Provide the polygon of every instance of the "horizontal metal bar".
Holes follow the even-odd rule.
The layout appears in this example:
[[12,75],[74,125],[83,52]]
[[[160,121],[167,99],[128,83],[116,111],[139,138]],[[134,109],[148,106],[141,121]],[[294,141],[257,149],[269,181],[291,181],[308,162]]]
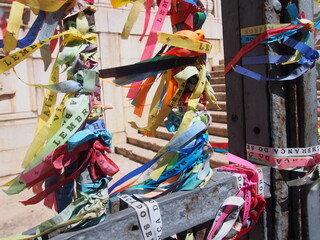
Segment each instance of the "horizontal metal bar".
[[[162,238],[168,237],[206,222],[214,218],[220,206],[227,197],[236,195],[238,191],[235,177],[229,174],[213,169],[213,175],[207,185],[202,188],[198,188],[192,191],[182,191],[161,197],[157,199],[160,209],[163,226]],[[112,199],[112,214],[107,215],[107,220],[95,226],[72,232],[63,233],[52,238],[54,240],[78,240],[87,239],[85,240],[108,239],[127,240],[136,239],[140,240],[143,239],[139,226],[138,219],[134,210],[129,208],[119,211],[119,198]],[[264,177],[264,182],[265,198],[271,197],[269,189],[270,183],[270,167],[262,166]],[[34,234],[36,227],[26,232],[25,234]]]
[[[171,194],[157,199],[160,208],[163,225],[162,239],[177,233],[193,227],[210,220],[213,219],[220,206],[227,197],[235,195],[238,192],[235,177],[225,173],[214,170],[213,176],[207,185],[203,188],[198,188],[192,191],[183,191]],[[128,208],[107,216],[107,220],[102,223],[92,227],[78,231],[61,234],[53,238],[55,240],[65,240],[69,239],[76,240],[84,239],[88,240],[93,239],[116,239],[118,240],[143,239],[139,226],[136,213],[132,208]]]

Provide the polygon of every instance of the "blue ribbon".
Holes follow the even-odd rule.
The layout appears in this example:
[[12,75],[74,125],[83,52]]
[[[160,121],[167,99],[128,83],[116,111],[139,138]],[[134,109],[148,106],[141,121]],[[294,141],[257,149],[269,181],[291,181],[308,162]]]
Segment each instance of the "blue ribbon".
[[[65,209],[72,201],[73,194],[74,190],[74,185],[73,181],[69,181],[71,182],[65,184],[58,189],[54,191],[54,194],[56,202],[57,208],[57,212],[59,213]],[[64,168],[64,172],[61,174],[66,178],[72,174],[77,168],[77,163],[75,162],[70,165]],[[53,185],[59,180],[59,176],[55,175],[54,175],[45,180],[45,187],[46,189]]]
[[[120,179],[110,187],[109,188],[109,192],[111,192],[117,187],[151,167],[155,162],[163,156],[163,155],[173,151],[178,151],[178,149],[188,146],[189,146],[190,142],[202,132],[206,130],[207,126],[201,121],[200,121],[193,123],[187,130],[183,131],[180,135],[176,136],[174,136],[166,146],[162,149],[163,151],[161,154],[145,164],[127,174]],[[114,194],[109,197],[113,197],[117,194]]]
[[[24,48],[32,44],[35,40],[39,32],[44,21],[45,12],[44,11],[40,11],[37,18],[36,19],[25,37],[23,39],[19,40],[18,39],[17,47],[20,48]],[[0,40],[0,48],[3,48],[4,45],[3,40]]]
[[315,24],[315,28],[318,29],[320,29],[320,10],[318,13],[317,20]]
[[228,150],[218,149],[220,148],[214,148],[213,146],[213,150],[216,152],[223,153],[228,153]]
[[[286,32],[281,33],[266,39],[260,43],[266,43],[270,43],[284,39],[286,37],[291,36],[299,32],[304,28],[302,27],[295,29],[286,31]],[[241,36],[241,42],[244,43],[248,43],[250,42],[258,36],[256,35],[245,35]]]
[[283,44],[284,44],[297,50],[301,52],[306,58],[311,60],[312,62],[316,61],[319,57],[319,52],[316,50],[310,47],[302,42],[296,40],[292,38],[286,37],[284,40]]
[[[265,77],[260,74],[254,72],[238,65],[234,69],[234,71],[240,74],[247,76],[256,80],[263,80],[267,81],[271,80],[278,81],[293,80],[300,76],[311,68],[319,57],[319,53],[317,50],[313,49],[307,45],[294,39],[290,38],[286,36],[284,39],[283,44],[290,47],[295,49],[301,52],[303,56],[302,57],[299,62],[300,66],[293,70],[291,74],[278,78],[271,78]],[[287,61],[290,56],[284,55],[269,55],[271,56],[263,55],[265,56],[247,57],[242,59],[245,64],[254,64],[275,63],[283,63]]]
[[300,18],[300,17],[296,4],[289,4],[286,8],[286,9],[290,16],[290,18],[292,22],[292,23],[297,24],[297,21],[296,20]]
[[[290,47],[295,49],[301,52],[303,55],[300,61],[298,62],[301,64],[308,63],[306,62],[312,63],[316,61],[319,57],[319,52],[316,50],[301,42],[291,38],[287,37],[284,38],[283,44]],[[284,63],[288,61],[292,56],[290,55],[264,55],[262,56],[244,57],[242,61],[243,66],[244,65],[255,64],[259,64],[272,63],[270,64],[279,63]]]
[[[265,63],[272,64],[280,64],[288,62],[292,57],[292,55],[265,55],[261,56],[256,56],[248,57],[244,57],[242,61],[242,65],[261,64],[267,64]],[[298,63],[299,64],[303,64],[312,62],[314,61],[310,61],[310,59],[303,56],[301,56],[301,58]]]
[[234,68],[234,71],[238,73],[254,79],[256,80],[271,81],[281,81],[292,80],[297,78],[306,72],[310,69],[310,64],[308,63],[304,63],[306,64],[303,64],[297,68],[293,70],[291,74],[278,78],[270,78],[262,76],[262,75],[255,72],[249,70],[238,65]]
[[[74,189],[74,182],[72,181],[70,181],[57,190],[55,192],[56,199],[58,211],[59,212],[63,211],[72,201]],[[76,171],[76,170],[78,166],[76,162],[75,162],[70,165],[66,167],[65,167],[63,175],[66,178]]]
[[268,63],[272,64],[279,63],[284,63],[289,61],[292,57],[292,55],[265,55],[261,56],[257,56],[243,57],[242,61],[242,65],[260,64],[264,64]]
[[195,6],[198,6],[198,1],[196,0],[183,0],[183,1],[191,4]]
[[173,132],[177,131],[177,130],[179,127],[181,123],[182,119],[182,118],[178,116],[172,111],[171,111],[167,117],[167,120],[165,121],[165,125],[167,129],[169,132]]
[[[195,165],[202,163],[207,160],[208,154],[201,154],[203,149],[203,145],[207,138],[207,134],[204,134],[200,137],[199,137],[194,147],[190,148],[183,149],[179,151],[180,154],[178,162],[172,167],[168,170],[162,173],[160,177],[157,181],[153,180],[148,180],[142,183],[142,185],[138,185],[131,187],[125,190],[146,189],[157,189],[155,188],[164,189],[168,189],[177,182],[162,187],[158,187],[159,184],[167,179],[176,175],[182,172],[182,174],[177,181],[182,183],[181,186],[177,186],[173,191],[184,190],[192,190],[198,186],[204,181],[197,178],[198,173],[191,173]],[[208,171],[211,169],[209,167]]]
[[[109,188],[109,192],[111,192],[118,186],[122,184],[132,178],[143,172],[149,168],[159,159],[166,153],[173,151],[174,151],[173,149],[170,151],[168,151],[162,154],[143,165],[132,171],[120,179],[111,186]],[[114,194],[109,197],[111,197],[115,196]]]
[[153,180],[150,180],[147,185],[157,185],[165,180],[185,171],[194,166],[197,162],[198,161],[202,162],[206,159],[205,157],[201,155],[205,141],[206,141],[206,135],[208,134],[202,134],[197,140],[195,144],[192,148],[188,148],[179,150],[179,155],[177,163],[169,169],[163,172],[157,181]]

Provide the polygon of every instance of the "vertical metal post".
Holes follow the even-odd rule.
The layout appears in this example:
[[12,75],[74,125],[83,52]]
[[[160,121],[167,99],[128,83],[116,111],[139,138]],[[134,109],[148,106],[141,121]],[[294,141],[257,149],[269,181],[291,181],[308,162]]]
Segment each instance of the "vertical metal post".
[[[300,119],[299,122],[300,147],[307,147],[319,144],[318,143],[317,128],[317,99],[316,76],[316,70],[313,68],[301,77],[298,86],[298,92],[299,96],[298,109]],[[302,217],[303,239],[314,240],[319,239],[320,213],[320,209],[319,205],[320,201],[319,182],[314,184],[305,186],[302,189]],[[314,16],[313,5],[313,1],[306,1],[298,0],[297,4],[300,11],[305,13],[307,19],[313,20]],[[313,34],[310,34],[309,45],[314,48],[314,41]]]
[[[227,103],[229,143],[229,151],[239,156],[245,157],[245,143],[278,148],[295,147],[307,147],[317,144],[317,118],[316,83],[315,70],[313,69],[305,74],[299,79],[287,82],[266,82],[258,81],[245,77],[238,76],[231,72],[226,75]],[[259,230],[249,234],[249,239],[318,239],[317,229],[320,224],[320,197],[318,185],[300,188],[289,188],[284,181],[297,174],[273,169],[270,173],[272,193],[272,198],[268,200],[268,211],[262,220],[263,224],[258,225]],[[288,3],[296,2],[300,12],[304,11],[308,19],[313,19],[313,0],[304,1],[272,0],[259,1],[249,0],[234,1],[223,0],[222,5],[224,37],[225,61],[227,65],[230,61],[241,48],[240,37],[240,28],[264,24],[286,23],[290,21],[285,9]],[[250,66],[251,70],[270,77],[278,77],[288,74],[291,66],[256,65]],[[247,56],[255,56],[269,54],[286,54],[287,50],[277,43],[266,46],[260,45],[253,49]],[[313,41],[311,37],[309,44]]]
[[[271,124],[270,126],[271,142],[272,142],[271,146],[277,148],[287,148],[290,137],[290,125],[286,125],[290,120],[288,114],[287,106],[295,106],[297,102],[290,102],[289,92],[288,90],[290,82],[275,82],[271,81],[268,83],[270,98],[270,120]],[[274,233],[269,235],[269,239],[289,239],[290,231],[289,217],[290,213],[289,208],[291,201],[289,197],[289,189],[283,179],[289,173],[275,169],[271,169],[271,174],[270,176],[272,185],[273,197],[272,201],[269,202],[273,204],[274,210],[273,214],[269,214],[272,218],[272,222]],[[290,19],[284,19],[286,3],[282,2],[282,4],[276,0],[269,0],[265,2],[264,15],[266,24],[276,24],[284,22],[290,22]],[[275,78],[286,74],[286,67],[282,66],[270,65],[268,67],[268,75]],[[273,43],[267,45],[267,54],[272,55],[283,54],[284,48],[277,43]],[[295,126],[296,124],[291,125]]]
[[[227,103],[228,133],[229,151],[237,156],[244,157],[246,156],[245,147],[245,137],[244,104],[243,79],[242,76],[230,71],[225,78],[226,83]],[[224,55],[225,63],[228,63],[241,48],[240,35],[239,9],[241,0],[221,0],[222,8],[222,15],[224,43]]]
[[[254,80],[237,74],[231,71],[226,76],[227,107],[228,125],[229,151],[234,154],[246,159],[246,154],[245,147],[247,143],[265,146],[270,146],[270,132],[268,86],[266,82],[258,82]],[[222,0],[222,8],[225,63],[228,64],[241,48],[240,32],[241,28],[264,24],[264,15],[263,13],[265,1],[241,0],[237,1],[227,0]],[[267,225],[266,220],[267,216],[265,212],[261,219],[247,238],[252,239],[267,239]],[[264,75],[266,71],[266,67],[262,65],[255,65],[251,69]],[[265,48],[262,46],[257,46],[251,54],[257,55],[261,55],[265,54]]]

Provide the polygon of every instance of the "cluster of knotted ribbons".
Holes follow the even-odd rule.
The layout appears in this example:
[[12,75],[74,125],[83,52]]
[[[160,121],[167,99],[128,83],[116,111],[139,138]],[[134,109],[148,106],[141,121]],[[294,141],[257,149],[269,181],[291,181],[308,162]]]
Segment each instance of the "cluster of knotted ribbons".
[[[105,78],[110,77],[116,77],[114,82],[120,85],[131,84],[135,87],[130,89],[128,97],[133,99],[134,111],[137,116],[142,116],[146,98],[151,86],[160,78],[149,109],[147,126],[143,127],[132,121],[131,126],[148,136],[155,136],[157,129],[164,120],[168,131],[176,132],[174,136],[165,146],[161,148],[152,160],[129,173],[109,187],[110,197],[118,196],[136,209],[138,215],[143,236],[148,236],[149,229],[144,233],[143,228],[148,220],[151,225],[152,221],[151,210],[148,206],[148,199],[155,198],[177,191],[190,190],[204,186],[212,176],[212,170],[210,166],[210,160],[213,150],[208,138],[208,128],[211,122],[210,114],[206,113],[206,105],[208,101],[214,103],[216,99],[210,84],[210,76],[205,67],[206,54],[210,53],[211,44],[204,39],[204,32],[200,29],[206,16],[202,5],[194,1],[158,1],[159,10],[154,19],[159,20],[151,28],[156,29],[161,21],[159,13],[171,2],[171,7],[169,11],[174,32],[173,34],[157,32],[157,40],[164,45],[154,58],[145,59],[152,49],[153,35],[156,31],[150,33],[140,62],[132,65],[104,70],[100,70],[100,76]],[[233,225],[241,223],[240,229],[231,236],[242,235],[253,227],[264,208],[265,204],[264,198],[257,191],[258,175],[254,166],[252,170],[248,167],[244,170],[242,166],[235,166],[222,169],[232,173],[236,169],[243,174],[243,183],[236,197],[241,203],[238,207],[236,218],[233,224],[221,227],[225,220],[225,216],[214,223],[209,239],[220,239],[221,233],[217,234],[217,230],[222,229],[226,237]],[[150,219],[140,219],[139,212],[144,205],[149,209]],[[221,209],[228,217],[233,210],[232,204],[226,203]],[[122,34],[128,36],[129,23],[127,22]],[[137,0],[132,7],[132,12],[136,11],[135,7],[140,4]],[[155,236],[160,234],[155,230],[149,232]],[[225,143],[216,147],[226,147]],[[128,194],[132,195],[134,199],[130,198]],[[243,160],[242,164],[248,161]]]
[[[287,10],[292,20],[292,22],[288,24],[268,24],[245,28],[241,29],[241,35],[242,43],[245,44],[235,56],[227,65],[224,72],[227,73],[233,68],[234,71],[240,74],[247,76],[256,80],[273,81],[277,81],[292,80],[297,78],[314,66],[319,56],[318,50],[313,49],[307,45],[309,40],[310,32],[314,30],[314,26],[313,22],[305,18],[304,13],[299,14],[295,4],[289,4]],[[290,74],[276,78],[270,78],[257,73],[236,64],[241,59],[242,61],[242,65],[263,64],[279,64],[283,65],[290,64],[297,64],[297,66]],[[269,55],[246,57],[243,56],[260,44],[270,44],[275,42],[279,42],[286,46],[295,50],[294,55]],[[300,41],[295,38],[299,37]]]
[[[122,193],[133,194],[144,200],[183,190],[190,190],[206,184],[212,175],[210,160],[213,150],[208,138],[208,128],[211,121],[210,115],[206,111],[207,102],[215,103],[216,99],[210,84],[210,75],[206,69],[206,54],[210,53],[212,46],[205,38],[204,32],[200,29],[207,15],[202,4],[198,1],[181,1],[162,0],[157,2],[158,8],[140,62],[130,65],[115,68],[99,70],[96,57],[97,45],[95,27],[90,16],[96,11],[91,1],[44,1],[36,0],[30,1],[18,0],[13,3],[12,17],[9,18],[5,40],[2,44],[5,52],[20,48],[0,60],[0,73],[8,71],[40,48],[46,70],[51,62],[51,57],[59,38],[61,50],[54,63],[48,84],[29,84],[30,86],[43,87],[46,91],[42,110],[34,139],[23,162],[24,171],[8,185],[7,194],[16,194],[27,188],[33,187],[36,195],[23,204],[34,204],[44,199],[47,206],[56,206],[60,212],[58,216],[40,225],[35,236],[22,236],[21,239],[34,238],[66,231],[74,227],[85,227],[102,221],[108,210],[109,191],[112,197]],[[226,67],[226,74],[233,68],[237,72],[258,80],[288,80],[297,78],[313,66],[319,56],[318,52],[307,46],[308,37],[313,25],[294,9],[294,5],[290,5],[289,10],[293,23],[282,25],[266,25],[242,29],[242,42],[247,43]],[[169,131],[176,132],[168,144],[161,148],[152,160],[126,175],[108,188],[109,177],[113,176],[119,169],[105,154],[111,151],[111,135],[105,128],[99,81],[114,77],[113,83],[121,86],[131,84],[128,95],[134,106],[134,113],[138,116],[142,116],[148,93],[154,84],[156,89],[149,108],[147,126],[139,126],[133,121],[130,125],[148,136],[154,136],[157,129],[164,121]],[[263,197],[263,181],[259,170],[247,161],[229,154],[227,160],[230,164],[219,169],[237,175],[239,190],[237,195],[227,199],[222,205],[214,221],[208,239],[239,238],[253,227],[265,206],[265,201]],[[289,75],[273,79],[255,73],[236,64],[242,58],[242,64],[284,64],[295,63],[299,66]],[[265,44],[278,41],[296,50],[295,55],[284,55],[249,57],[242,56],[261,43]],[[121,36],[127,38],[145,2],[146,10],[143,38],[148,27],[152,4],[150,0],[144,1],[136,0]],[[12,19],[21,19],[25,4],[38,16],[25,38],[18,40],[16,34],[19,29]],[[174,34],[160,32],[168,12],[171,17]],[[62,65],[67,73],[67,80],[59,82],[59,70]],[[73,182],[77,179],[77,197],[72,202]],[[302,166],[314,166],[319,162],[316,154],[308,163]],[[119,7],[132,1],[111,1],[114,7]],[[57,93],[66,93],[60,103],[56,108]],[[59,33],[56,28],[62,18],[65,30]],[[153,53],[157,42],[164,45],[154,57]],[[292,38],[296,33],[302,33],[302,40],[298,41]],[[38,35],[39,42],[33,43]],[[160,235],[154,230],[155,237]]]
[[[103,117],[103,108],[100,95],[99,77],[106,77],[103,72],[109,72],[114,70],[99,71],[96,57],[97,43],[91,16],[95,11],[94,6],[82,1],[48,1],[48,5],[42,1],[14,1],[8,23],[6,36],[3,45],[6,56],[0,60],[0,72],[13,71],[15,66],[39,49],[46,69],[51,65],[51,56],[59,42],[58,54],[53,64],[48,84],[31,84],[19,79],[30,86],[46,89],[43,106],[34,139],[29,148],[22,164],[24,171],[18,176],[6,185],[8,194],[16,194],[28,188],[32,188],[36,195],[22,203],[33,204],[43,200],[46,206],[56,208],[60,214],[38,226],[37,235],[16,237],[19,239],[38,238],[45,234],[49,236],[77,227],[84,227],[102,221],[108,210],[108,179],[120,170],[105,154],[111,151],[111,135],[105,128]],[[172,150],[169,146],[154,158],[163,171],[157,170],[161,176],[159,181],[147,183],[157,188],[167,180],[177,179],[177,183],[163,194],[183,189],[193,189],[205,181],[210,174],[209,159],[211,151],[206,131],[210,119],[206,113],[199,113],[194,117],[199,104],[205,104],[207,100],[215,101],[212,89],[208,81],[204,55],[211,51],[211,44],[205,41],[203,31],[182,30],[174,34],[159,33],[158,41],[172,47],[167,51],[160,52],[154,57],[120,70],[119,74],[132,83],[146,79],[145,74],[149,74],[154,83],[157,74],[162,76],[158,88],[151,112],[155,116],[143,130],[151,135],[168,114],[184,96],[182,104],[188,107],[180,131],[188,142]],[[22,16],[25,5],[30,7],[37,17],[26,36],[19,40],[17,34],[19,27],[18,21]],[[149,82],[139,87],[136,109],[143,107],[145,99],[141,94],[143,86],[151,87]],[[191,126],[197,126],[202,123],[198,136],[189,136],[187,129]],[[68,80],[60,81],[59,72],[63,66]],[[66,94],[57,106],[58,93]],[[116,83],[127,84],[117,76]],[[77,192],[74,191],[74,180],[77,180]],[[202,174],[198,175],[198,168],[203,168]],[[163,1],[163,8],[169,4]],[[21,48],[11,53],[8,52],[17,48]],[[150,68],[156,69],[150,74]],[[57,26],[64,30],[59,32]],[[38,36],[39,42],[34,43]],[[151,67],[144,68],[151,63]],[[160,157],[164,161],[157,161]],[[72,195],[76,195],[75,201]]]
[[[21,202],[26,205],[38,203],[43,200],[45,205],[50,208],[54,208],[60,213],[55,217],[38,226],[36,236],[16,236],[12,239],[32,239],[47,234],[55,234],[77,227],[83,227],[98,223],[104,219],[108,210],[109,196],[107,186],[110,179],[119,169],[112,160],[107,157],[107,153],[111,153],[111,134],[106,130],[104,120],[104,108],[101,98],[101,90],[97,57],[97,43],[93,16],[96,10],[91,1],[76,0],[72,1],[58,1],[18,0],[13,2],[6,30],[5,38],[1,42],[5,55],[0,61],[0,72],[13,71],[19,79],[30,86],[45,89],[43,104],[34,138],[22,162],[23,172],[3,186],[9,187],[4,191],[8,194],[16,194],[26,189],[32,188],[35,195],[27,200]],[[46,70],[51,66],[51,73],[47,84],[31,84],[23,81],[13,67],[23,61],[39,48]],[[37,17],[25,37],[19,39],[19,32],[22,15],[26,6],[30,8]],[[66,79],[60,81],[60,71],[66,72]],[[53,63],[51,55],[56,51],[57,55]],[[57,94],[64,94],[60,99]]]
[[[241,29],[241,40],[244,45],[231,61],[226,65],[225,72],[226,73],[233,69],[235,72],[259,81],[283,81],[296,79],[313,67],[317,63],[319,56],[319,52],[308,46],[310,32],[314,31],[316,37],[315,41],[317,42],[319,37],[317,32],[319,21],[315,24],[306,18],[304,13],[299,14],[295,4],[289,4],[286,8],[291,18],[291,23],[285,24],[269,24],[250,27]],[[306,167],[311,168],[308,174],[300,180],[295,180],[287,183],[292,186],[300,185],[310,181],[314,172],[318,167],[319,163],[319,146],[313,146],[306,148],[272,148],[264,146],[258,146],[251,144],[247,144],[247,149],[248,159],[258,163],[275,167],[281,170],[291,170],[296,168],[300,169]],[[275,78],[264,76],[248,69],[243,66],[254,64],[270,64],[285,65],[290,64],[294,66],[289,74]],[[260,44],[271,44],[277,42],[294,50],[294,55],[271,55],[255,56],[245,57],[247,53]],[[236,65],[241,60],[241,65]]]
[[[210,176],[206,161],[210,158],[208,154],[208,145],[205,139],[206,134],[199,135],[188,144],[186,148],[182,145],[175,148],[175,139],[183,139],[185,134],[202,124],[208,124],[205,112],[201,111],[206,101],[210,100],[208,92],[197,84],[203,79],[199,64],[203,58],[203,54],[197,57],[195,63],[189,63],[188,67],[177,68],[169,72],[159,68],[149,69],[148,73],[141,71],[143,77],[139,78],[138,74],[129,77],[113,75],[118,84],[131,83],[130,78],[137,82],[149,77],[135,91],[138,95],[133,94],[128,96],[134,99],[135,113],[141,116],[146,93],[150,86],[154,81],[154,76],[162,72],[161,79],[149,112],[148,123],[146,127],[140,127],[132,121],[131,126],[153,137],[157,128],[167,115],[166,126],[169,131],[177,132],[173,140],[160,150],[153,160],[142,167],[132,172],[110,187],[112,197],[120,192],[139,194],[140,198],[147,198],[161,196],[170,192],[181,190],[191,189],[204,183],[197,182]],[[310,33],[314,27],[313,23],[305,18],[304,13],[299,14],[295,5],[291,3],[287,9],[293,22],[286,24],[270,24],[245,28],[241,30],[242,41],[245,45],[226,67],[225,74],[232,69],[236,72],[257,80],[274,81],[292,80],[297,78],[314,66],[319,56],[318,52],[307,45]],[[218,214],[208,239],[221,239],[222,236],[237,239],[252,228],[265,206],[265,202],[257,186],[258,181],[256,167],[242,159],[239,165],[222,167],[224,171],[233,172],[245,176],[237,196],[233,199],[228,199],[222,208],[220,215]],[[195,48],[185,45],[177,39],[173,38],[174,35],[187,39],[197,40],[197,36],[188,33],[192,30],[200,36],[199,31],[188,26],[195,26],[196,18],[202,11],[193,11],[192,1],[174,3],[170,10],[172,24],[176,32],[172,34],[158,33],[158,42],[171,46],[166,52],[162,49],[152,61],[160,61],[164,60],[163,56],[171,56],[178,57],[182,61],[184,57],[196,57],[201,50],[207,49],[205,43],[192,44]],[[317,150],[297,149],[272,149],[276,151],[284,151],[288,154],[268,156],[263,152],[266,148],[262,147],[261,151],[257,151],[260,146],[248,147],[248,153],[250,158],[260,159],[259,163],[263,163],[282,169],[289,169],[305,167],[312,167],[310,172],[302,179],[289,182],[290,187],[310,183],[312,176],[319,165],[318,146],[309,147]],[[259,64],[295,64],[296,68],[290,74],[276,78],[266,77],[236,64],[241,59],[242,65]],[[278,42],[295,50],[294,55],[271,55],[248,57],[243,56],[259,44],[270,44],[274,42]],[[181,76],[190,71],[190,76],[183,81],[187,86],[179,84]],[[196,101],[192,101],[198,89],[202,91],[204,95],[200,94]],[[179,14],[179,9],[189,9],[192,13],[186,12]],[[237,157],[228,157],[229,162],[233,162]],[[189,163],[191,158],[197,159],[195,163]],[[144,173],[136,179],[131,180],[140,173]],[[123,187],[118,186],[132,179]],[[176,91],[172,91],[172,86],[176,86]],[[172,111],[172,107],[176,107],[177,111]],[[159,10],[162,3],[167,1],[160,1]],[[143,60],[140,64],[147,64]],[[200,74],[195,73],[197,68]],[[199,146],[199,152],[195,151]],[[173,96],[168,94],[174,92]],[[171,84],[172,79],[176,80]]]
[[[21,49],[0,59],[0,73],[8,71],[40,48],[46,70],[51,62],[51,56],[59,40],[61,49],[54,62],[48,84],[28,84],[35,87],[41,87],[47,89],[35,136],[22,164],[25,170],[15,179],[6,185],[8,194],[15,194],[32,187],[36,195],[22,203],[33,204],[43,200],[48,207],[56,207],[60,213],[55,217],[39,225],[37,229],[36,235],[15,237],[19,239],[42,238],[43,235],[52,236],[75,227],[79,228],[98,223],[104,219],[108,210],[109,190],[113,196],[123,191],[130,192],[134,191],[143,199],[157,197],[180,190],[191,190],[206,183],[211,178],[210,159],[212,151],[207,132],[211,119],[205,108],[207,101],[216,102],[214,93],[209,82],[210,78],[205,67],[206,54],[211,52],[211,44],[205,40],[204,32],[200,28],[206,15],[200,3],[181,1],[173,2],[164,0],[158,3],[159,8],[143,54],[140,62],[132,65],[98,71],[96,55],[97,43],[93,25],[87,13],[96,11],[94,7],[84,1],[50,1],[51,5],[40,1],[20,1],[13,2],[12,19],[18,19],[17,13],[22,13],[24,4],[30,7],[38,16],[27,35],[19,41],[14,33],[18,30],[9,18],[7,30],[16,39],[15,44],[5,38],[4,48],[7,53],[17,47]],[[175,137],[155,155],[151,161],[130,173],[107,189],[110,178],[120,169],[105,155],[111,149],[111,134],[105,129],[100,92],[99,78],[116,77],[114,83],[122,85],[133,84],[128,96],[133,99],[136,114],[141,117],[149,89],[156,81],[158,85],[152,101],[147,126],[141,127],[132,121],[132,126],[142,131],[149,136],[154,135],[158,126],[169,116],[166,124],[172,131],[176,131]],[[172,23],[176,32],[172,35],[157,31],[161,26],[171,5]],[[156,41],[165,45],[154,58],[152,56]],[[67,81],[59,81],[59,69],[63,66],[67,74]],[[59,32],[55,29],[62,17],[64,31]],[[66,93],[59,104],[56,108],[57,93]],[[124,186],[119,186],[134,177],[137,178]],[[77,191],[74,192],[73,181],[77,179]],[[40,41],[33,44],[37,36]],[[72,200],[75,193],[77,198]]]

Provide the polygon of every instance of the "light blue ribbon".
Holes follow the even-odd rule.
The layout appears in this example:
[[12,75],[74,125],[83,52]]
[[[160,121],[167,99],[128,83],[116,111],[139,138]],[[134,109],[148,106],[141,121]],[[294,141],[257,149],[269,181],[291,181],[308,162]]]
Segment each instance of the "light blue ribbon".
[[76,92],[82,89],[83,88],[81,84],[79,82],[72,80],[68,80],[59,83],[47,85],[45,85],[46,88],[54,92],[64,93],[75,92]]
[[[202,121],[198,121],[193,124],[186,130],[177,136],[174,136],[166,146],[161,149],[161,151],[158,156],[154,158],[145,164],[132,171],[126,175],[124,176],[116,182],[110,187],[109,188],[109,192],[112,192],[114,189],[130,179],[134,177],[143,172],[152,166],[156,161],[160,159],[163,155],[173,151],[177,151],[182,148],[187,146],[200,134],[207,129],[207,127]],[[115,194],[109,197],[113,197],[117,194]]]
[[68,150],[69,152],[74,150],[75,148],[83,143],[92,139],[95,139],[99,137],[103,140],[105,146],[110,147],[112,146],[111,141],[112,135],[109,131],[105,130],[101,130],[94,132],[89,129],[84,129],[77,132],[70,137],[68,141]]
[[177,163],[169,169],[163,172],[157,181],[153,180],[148,181],[148,185],[157,185],[169,178],[176,176],[176,175],[185,171],[196,164],[199,159],[205,160],[203,156],[201,156],[202,150],[203,152],[203,147],[206,140],[206,134],[202,134],[197,140],[195,144],[192,148],[188,148],[179,150],[179,155]]
[[100,189],[105,188],[106,188],[109,182],[109,179],[107,178],[101,178],[98,182],[92,183],[82,184],[84,183],[77,182],[77,186],[78,190],[86,194],[93,194],[97,193]]
[[318,29],[320,29],[320,10],[318,13],[317,20],[315,24],[315,28]]

